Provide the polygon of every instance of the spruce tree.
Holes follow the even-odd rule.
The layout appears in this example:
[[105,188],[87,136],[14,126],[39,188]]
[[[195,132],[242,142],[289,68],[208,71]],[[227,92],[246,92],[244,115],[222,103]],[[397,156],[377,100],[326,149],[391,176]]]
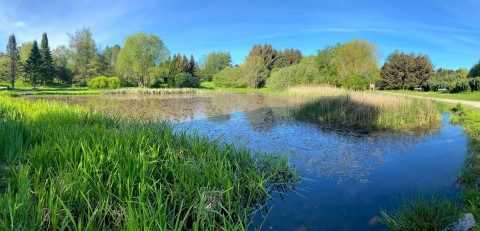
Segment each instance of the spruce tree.
[[19,67],[18,68],[19,62],[19,58],[20,60],[18,48],[16,42],[15,35],[13,34],[9,36],[9,40],[7,46],[7,59],[5,63],[5,66],[6,76],[8,80],[11,84],[12,89],[14,88],[14,84],[16,79]]
[[43,85],[45,85],[53,80],[55,73],[55,68],[50,48],[49,49],[47,34],[44,32],[42,36],[40,51],[41,57],[41,65],[42,69],[41,74],[41,80],[43,83]]
[[38,45],[36,41],[33,41],[33,46],[31,50],[28,58],[24,66],[24,69],[25,73],[29,79],[34,89],[37,82],[41,78],[43,69],[42,66],[42,57],[39,50]]
[[188,73],[192,75],[193,77],[195,74],[195,61],[193,55],[190,56],[190,57],[188,69]]

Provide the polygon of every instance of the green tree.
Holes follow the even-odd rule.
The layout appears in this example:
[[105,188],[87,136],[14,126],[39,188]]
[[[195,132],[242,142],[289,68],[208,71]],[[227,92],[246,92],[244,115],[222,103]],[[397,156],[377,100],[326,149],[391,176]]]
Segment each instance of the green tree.
[[271,45],[265,44],[262,45],[258,44],[253,46],[249,53],[248,57],[252,57],[256,56],[261,58],[264,65],[267,69],[268,71],[272,70],[275,66],[276,61],[278,57],[278,53],[276,49],[274,49]]
[[64,46],[62,45],[52,50],[52,57],[54,62],[55,70],[55,74],[58,83],[69,83],[73,80],[73,76],[72,63],[70,59],[71,55],[70,56],[71,52]]
[[52,82],[55,75],[55,68],[53,60],[52,55],[48,42],[48,38],[46,33],[43,33],[41,43],[40,49],[40,53],[42,58],[42,75],[41,80],[43,83],[44,86],[48,83]]
[[31,83],[33,87],[33,89],[35,89],[36,83],[41,79],[42,75],[43,68],[42,67],[42,58],[36,41],[33,41],[33,44],[29,57],[26,62],[24,68],[25,72]]
[[14,88],[15,81],[17,77],[18,73],[19,65],[19,54],[15,36],[13,33],[9,38],[7,46],[7,54],[4,68],[6,73],[6,77],[11,84],[11,87]]
[[292,49],[285,49],[282,53],[282,59],[284,63],[284,66],[288,66],[292,65],[297,64],[302,60],[302,54],[300,50],[291,48]]
[[468,77],[472,78],[476,77],[480,77],[480,60],[475,64],[473,65],[468,74]]
[[247,57],[245,64],[242,66],[243,74],[245,78],[247,85],[247,87],[254,88],[259,88],[264,87],[266,81],[269,75],[269,71],[267,68],[264,63],[264,59],[261,57],[257,56],[253,56],[251,57]]
[[402,52],[396,51],[389,55],[381,70],[381,75],[382,87],[386,89],[412,89],[417,87],[426,86],[429,79],[435,72],[431,63],[428,57],[423,55],[406,54]]
[[124,46],[120,51],[115,65],[115,69],[122,79],[128,80],[122,82],[136,82],[137,85],[142,87],[149,86],[153,83],[150,69],[155,67],[168,58],[169,53],[162,40],[155,35],[151,34],[140,33],[133,35],[126,38]]
[[203,64],[203,68],[200,68],[201,72],[201,77],[203,81],[212,81],[213,76],[218,73],[225,68],[231,66],[231,57],[229,53],[225,52],[219,52],[213,51],[207,55]]
[[243,88],[247,86],[247,84],[243,74],[242,68],[240,67],[234,67],[228,66],[220,71],[220,72],[214,75],[212,81],[216,86],[226,87]]
[[338,47],[335,49],[334,62],[336,69],[337,83],[350,88],[364,88],[367,84],[376,82],[379,78],[379,70],[378,65],[379,53],[375,45],[367,41],[359,40],[354,40]]
[[118,55],[121,49],[121,47],[117,44],[113,46],[112,47],[108,46],[105,48],[102,54],[102,55],[104,59],[107,64],[107,69],[106,73],[109,75],[114,75],[114,66],[116,62]]
[[189,61],[188,70],[187,68],[187,73],[191,75],[191,76],[195,76],[195,72],[196,66],[195,60],[193,56],[194,55],[191,55]]
[[81,85],[86,85],[89,79],[95,76],[89,69],[92,65],[90,64],[95,58],[97,54],[95,42],[93,38],[92,34],[88,28],[84,28],[76,31],[74,35],[69,35],[70,39],[69,45],[71,49],[71,53],[73,64],[73,69],[75,76],[75,81]]
[[335,46],[328,46],[323,49],[318,51],[316,56],[315,59],[315,63],[318,69],[319,69],[320,75],[324,76],[328,84],[339,84],[336,79],[336,68],[334,60],[335,55],[336,51],[339,46],[339,45]]

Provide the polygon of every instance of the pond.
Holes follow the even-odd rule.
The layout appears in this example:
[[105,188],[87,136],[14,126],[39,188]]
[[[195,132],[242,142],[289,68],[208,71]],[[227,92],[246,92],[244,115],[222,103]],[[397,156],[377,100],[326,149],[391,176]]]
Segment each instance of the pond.
[[298,169],[303,179],[299,184],[295,192],[274,194],[264,212],[254,215],[252,229],[258,227],[267,230],[385,230],[384,226],[378,222],[381,209],[395,209],[403,199],[415,197],[424,194],[445,194],[458,199],[460,190],[455,182],[464,161],[467,150],[467,139],[460,126],[455,126],[448,123],[448,115],[443,115],[442,125],[440,129],[432,134],[391,134],[387,133],[361,134],[296,121],[290,117],[290,111],[306,99],[295,97],[285,97],[260,94],[209,93],[203,94],[155,96],[98,95],[90,96],[28,96],[34,100],[40,99],[59,101],[86,106],[99,111],[146,119],[163,118],[172,122],[176,129],[194,131],[211,138],[250,148],[257,151],[281,153],[289,156],[289,161]]

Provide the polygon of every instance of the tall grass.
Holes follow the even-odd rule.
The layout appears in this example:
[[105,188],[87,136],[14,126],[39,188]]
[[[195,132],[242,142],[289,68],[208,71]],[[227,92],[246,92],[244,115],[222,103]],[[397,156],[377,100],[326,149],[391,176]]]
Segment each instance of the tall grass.
[[287,190],[293,188],[298,179],[296,171],[290,168],[286,158],[272,154],[261,154],[210,141],[197,135],[189,135],[185,133],[175,133],[168,124],[155,122],[125,121],[119,118],[91,112],[85,108],[68,106],[58,103],[40,101],[36,102],[0,96],[0,230],[248,230],[252,213],[260,210],[264,202],[274,190]]
[[289,94],[310,96],[313,99],[298,107],[293,113],[296,118],[319,123],[326,123],[336,126],[368,131],[381,131],[383,130],[404,131],[430,130],[436,128],[440,125],[441,117],[439,112],[435,104],[428,100],[416,99],[364,92],[353,92],[335,88],[315,87],[299,87],[290,89]]

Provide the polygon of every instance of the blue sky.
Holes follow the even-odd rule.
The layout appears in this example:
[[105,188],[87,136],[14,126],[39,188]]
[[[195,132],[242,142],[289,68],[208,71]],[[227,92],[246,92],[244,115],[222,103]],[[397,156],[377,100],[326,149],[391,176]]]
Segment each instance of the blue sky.
[[377,45],[382,55],[380,66],[389,54],[395,50],[425,54],[429,56],[437,68],[469,68],[480,59],[480,2],[476,0],[326,0],[309,1],[303,0],[292,1],[276,0],[269,1],[259,0],[237,1],[149,0],[45,0],[41,1],[29,0],[0,0],[0,50],[4,52],[9,34],[14,33],[19,44],[36,39],[40,40],[43,32],[47,32],[52,48],[61,45],[68,45],[68,33],[74,33],[77,28],[89,27],[99,48],[115,44],[123,45],[124,38],[138,32],[154,33],[161,38],[171,53],[193,54],[197,60],[213,50],[230,52],[234,63],[242,63],[253,45],[268,43],[278,49],[293,48],[300,49],[304,55],[314,54],[326,46],[358,39],[367,40]]

